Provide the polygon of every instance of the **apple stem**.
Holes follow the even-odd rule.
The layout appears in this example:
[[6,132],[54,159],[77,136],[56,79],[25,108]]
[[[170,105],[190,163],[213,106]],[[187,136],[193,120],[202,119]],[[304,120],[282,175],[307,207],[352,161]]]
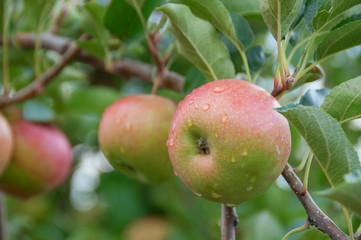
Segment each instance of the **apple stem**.
[[221,240],[235,240],[235,233],[238,225],[239,219],[237,215],[236,211],[234,207],[228,207],[227,205],[223,204],[222,203],[222,208],[221,227]]
[[6,232],[7,227],[6,212],[6,206],[4,200],[5,195],[1,192],[0,193],[0,240],[6,240],[8,239],[7,234],[7,230]]

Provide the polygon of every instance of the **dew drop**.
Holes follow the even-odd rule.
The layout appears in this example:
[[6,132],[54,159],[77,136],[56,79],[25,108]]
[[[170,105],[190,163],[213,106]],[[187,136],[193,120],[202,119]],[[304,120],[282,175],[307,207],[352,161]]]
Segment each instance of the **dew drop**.
[[220,198],[221,196],[221,195],[217,193],[213,190],[211,192],[212,197],[216,198]]
[[193,101],[195,100],[191,99],[189,101],[188,99],[188,104],[191,105],[195,102]]
[[281,153],[278,145],[277,144],[276,149],[279,156]]
[[197,104],[196,103],[194,107],[195,109],[196,110],[200,109],[199,108]]
[[192,128],[192,124],[193,124],[191,119],[188,119],[187,121],[189,129],[191,126]]
[[237,162],[236,161],[234,154],[232,154],[231,162],[233,163]]
[[175,127],[175,124],[172,125],[171,133],[174,133],[175,129],[176,125]]
[[209,104],[205,104],[203,107],[203,111],[207,111],[209,109],[210,105]]
[[195,196],[200,197],[203,195],[194,191],[192,191]]
[[250,187],[247,187],[246,191],[251,191],[253,188],[253,186],[248,186]]
[[173,138],[170,138],[169,142],[169,146],[173,146],[174,145],[174,141]]
[[228,119],[228,115],[226,113],[222,118],[221,122],[224,124],[226,123]]
[[213,92],[218,93],[220,93],[224,91],[230,87],[225,85],[223,86],[217,87],[213,89]]
[[245,146],[241,154],[241,155],[245,157],[248,155],[247,149]]

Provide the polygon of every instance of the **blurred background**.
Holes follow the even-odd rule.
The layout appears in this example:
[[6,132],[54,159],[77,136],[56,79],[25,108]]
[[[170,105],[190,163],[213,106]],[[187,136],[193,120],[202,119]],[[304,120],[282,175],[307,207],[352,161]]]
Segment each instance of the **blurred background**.
[[[73,145],[74,164],[67,182],[54,191],[24,201],[10,196],[5,196],[7,211],[7,228],[11,240],[95,240],[99,239],[152,240],[220,239],[220,205],[194,196],[176,176],[170,181],[159,186],[148,186],[132,180],[115,171],[104,158],[98,148],[97,129],[101,115],[106,107],[120,97],[137,93],[150,93],[152,85],[136,78],[126,78],[110,74],[86,64],[74,61],[65,68],[45,89],[41,95],[18,105],[26,119],[38,122],[52,122],[63,130]],[[90,26],[109,35],[111,30],[103,26],[103,16],[109,14],[109,0],[88,1],[74,0],[51,1],[29,0],[2,0],[2,18],[7,20],[1,24],[7,27],[11,38],[22,32],[47,32],[59,14],[66,13],[56,34],[76,41],[83,32],[88,32]],[[281,176],[270,189],[257,198],[236,207],[240,220],[236,239],[253,240],[263,239],[278,240],[288,231],[305,223],[307,216],[302,206]],[[254,40],[247,52],[252,72],[257,75],[256,83],[271,91],[273,86],[274,64],[276,53],[276,42],[268,31],[259,12],[259,0],[252,0],[242,4],[235,1],[224,1],[228,8],[241,14],[248,22],[254,34]],[[320,66],[323,75],[321,79],[287,93],[280,101],[282,105],[299,100],[301,96],[311,89],[331,88],[346,80],[361,75],[361,47],[356,47],[331,57]],[[23,49],[16,44],[9,49],[9,67],[12,89],[21,89],[35,79],[34,59],[41,59],[37,66],[44,71],[62,57],[56,52],[38,49]],[[118,57],[136,59],[143,62],[153,63],[140,28],[127,40],[112,37],[108,39],[113,48],[104,51],[99,38],[82,44],[82,49],[105,61],[109,55],[114,59]],[[174,51],[168,68],[186,77],[184,91],[180,93],[167,89],[160,89],[159,94],[178,101],[193,89],[205,83],[206,79],[195,67]],[[347,225],[340,205],[327,199],[313,195],[316,202],[325,213],[330,216],[343,231],[347,232]],[[306,144],[296,131],[292,128],[292,151],[289,162],[296,167],[305,153]],[[342,125],[350,141],[361,155],[361,124],[359,119]],[[309,189],[311,193],[329,186],[321,169],[314,160],[310,176]],[[296,235],[291,239],[330,239],[326,235],[312,228],[306,232]],[[171,45],[174,39],[168,32],[162,37],[161,47],[165,52]],[[242,72],[242,62],[236,51],[229,49],[238,72]],[[153,12],[147,22],[150,28],[159,21],[159,12]],[[354,217],[353,222],[355,230],[361,221]],[[0,90],[3,90],[2,80],[3,72],[0,68]],[[0,56],[4,48],[0,45]]]

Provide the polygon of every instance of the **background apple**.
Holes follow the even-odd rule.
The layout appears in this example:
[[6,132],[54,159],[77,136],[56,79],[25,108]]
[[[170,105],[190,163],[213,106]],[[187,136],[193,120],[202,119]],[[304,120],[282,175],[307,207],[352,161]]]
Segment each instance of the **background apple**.
[[14,151],[10,162],[4,173],[0,179],[0,188],[10,194],[26,199],[34,195],[49,191],[60,185],[66,178],[69,172],[72,162],[72,148],[66,136],[58,129],[52,126],[42,125],[22,120],[16,122],[12,125],[14,134]]
[[7,121],[4,116],[0,112],[0,174],[3,172],[8,163],[9,162],[13,147],[13,138],[11,130],[9,125]]
[[232,205],[236,205],[260,195],[275,181],[282,171],[289,157],[291,142],[289,126],[287,120],[280,114],[272,109],[280,106],[276,100],[263,89],[251,83],[241,80],[227,79],[210,82],[196,89],[180,102],[172,122],[169,138],[167,143],[170,156],[175,172],[192,191],[196,195],[201,196],[212,201],[220,202]]
[[157,184],[163,182],[171,177],[173,173],[167,150],[166,143],[173,114],[176,109],[176,104],[170,100],[156,95],[131,95],[120,99],[115,102],[106,109],[102,116],[99,128],[99,145],[105,156],[112,165],[119,171],[128,176],[146,183]]

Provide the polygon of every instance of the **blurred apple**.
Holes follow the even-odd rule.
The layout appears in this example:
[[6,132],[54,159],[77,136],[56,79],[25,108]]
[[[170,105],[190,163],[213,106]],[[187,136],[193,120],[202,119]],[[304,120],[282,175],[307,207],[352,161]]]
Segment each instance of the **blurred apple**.
[[2,113],[0,111],[0,176],[4,170],[8,163],[10,159],[13,148],[13,137],[10,126],[9,125],[6,119]]

